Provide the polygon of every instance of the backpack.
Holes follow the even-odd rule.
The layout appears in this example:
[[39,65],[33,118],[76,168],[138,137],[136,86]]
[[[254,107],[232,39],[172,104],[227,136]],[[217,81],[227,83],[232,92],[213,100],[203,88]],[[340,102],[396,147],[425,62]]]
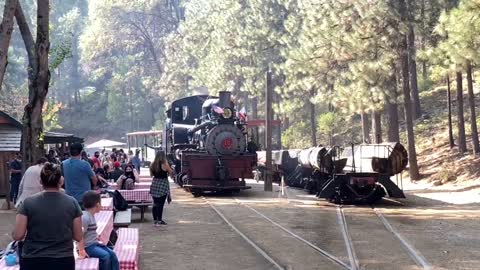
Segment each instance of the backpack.
[[113,199],[113,204],[116,211],[124,211],[128,208],[128,204],[124,197],[122,195],[118,190],[115,190],[112,195]]
[[121,189],[124,190],[133,190],[135,185],[135,181],[133,179],[129,178],[122,180],[122,185]]

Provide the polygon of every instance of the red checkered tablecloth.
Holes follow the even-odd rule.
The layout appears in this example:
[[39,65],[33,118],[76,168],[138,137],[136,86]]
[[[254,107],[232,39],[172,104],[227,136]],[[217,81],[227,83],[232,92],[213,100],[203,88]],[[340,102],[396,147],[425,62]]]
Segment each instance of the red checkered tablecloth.
[[152,182],[152,179],[154,178],[150,177],[143,177],[141,176],[139,180],[141,182]]
[[97,258],[86,258],[88,259],[76,260],[75,270],[98,270],[99,268],[99,259]]
[[[135,183],[134,188],[135,189],[149,189],[152,183],[151,181],[149,182],[145,182]],[[113,190],[117,189],[117,183],[110,183],[108,189]]]
[[[78,270],[98,270],[99,268],[99,262],[97,258],[87,258],[89,259],[77,260],[76,260],[75,264],[75,269]],[[14,266],[10,267],[6,267],[5,262],[3,258],[1,261],[0,259],[0,269],[3,270],[19,270],[20,268],[18,264]]]
[[109,211],[113,211],[113,198],[102,198],[101,200],[101,204],[102,210]]
[[99,237],[99,241],[106,245],[109,241],[110,235],[113,229],[113,211],[102,211],[94,215],[97,223],[97,233]]
[[139,236],[138,229],[134,228],[122,228],[117,231],[118,237],[114,250],[119,260],[120,266],[120,270],[138,270],[139,252]]
[[141,202],[152,202],[153,200],[150,194],[150,190],[148,189],[135,189],[133,190],[119,190],[119,191],[125,199],[126,201]]

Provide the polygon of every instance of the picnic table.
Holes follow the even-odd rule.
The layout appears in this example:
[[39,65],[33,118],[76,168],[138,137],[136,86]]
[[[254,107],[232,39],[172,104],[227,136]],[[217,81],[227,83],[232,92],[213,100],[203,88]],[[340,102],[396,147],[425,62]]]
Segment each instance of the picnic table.
[[[89,259],[76,260],[75,263],[75,269],[78,270],[98,270],[99,268],[99,260],[96,258],[87,258]],[[5,260],[3,257],[0,261],[0,269],[3,270],[18,270],[21,268],[18,264],[14,266],[6,266],[5,264]]]
[[113,198],[101,198],[101,206],[102,210],[107,211],[113,211]]
[[[149,189],[151,185],[152,182],[151,181],[149,182],[143,182],[135,183],[134,185],[134,189]],[[117,183],[110,183],[108,189],[113,190],[118,189],[118,187]]]
[[141,221],[145,220],[144,219],[144,214],[149,205],[153,205],[153,200],[150,194],[150,190],[148,189],[136,189],[132,190],[118,190],[130,206],[135,206],[140,208],[141,212]]
[[152,177],[148,177],[144,176],[144,177],[141,176],[139,180],[141,182],[152,182]]
[[139,254],[139,234],[137,228],[122,228],[118,230],[118,236],[117,243],[114,248],[114,250],[117,255],[119,261],[120,269],[125,270],[138,270]]
[[113,222],[113,211],[100,211],[99,213],[95,214],[95,218],[97,223],[97,233],[99,237],[99,241],[106,245],[109,241],[111,232],[112,232],[114,223]]

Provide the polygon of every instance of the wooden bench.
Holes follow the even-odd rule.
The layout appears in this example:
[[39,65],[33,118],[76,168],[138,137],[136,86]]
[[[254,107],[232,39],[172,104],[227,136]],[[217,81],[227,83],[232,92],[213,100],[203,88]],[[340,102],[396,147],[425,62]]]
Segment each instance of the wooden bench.
[[115,228],[122,227],[128,227],[131,223],[131,210],[130,208],[124,211],[120,211],[116,212],[114,220],[114,226]]
[[118,238],[114,248],[116,254],[119,261],[120,266],[120,270],[138,270],[139,260],[139,232],[137,228],[121,228],[117,230]]
[[[78,270],[98,270],[99,268],[99,262],[98,258],[85,258],[87,259],[78,260],[78,258],[75,262],[75,269]],[[0,261],[0,270],[19,270],[20,266],[18,264],[14,266],[8,267],[5,264],[4,258],[3,257]]]

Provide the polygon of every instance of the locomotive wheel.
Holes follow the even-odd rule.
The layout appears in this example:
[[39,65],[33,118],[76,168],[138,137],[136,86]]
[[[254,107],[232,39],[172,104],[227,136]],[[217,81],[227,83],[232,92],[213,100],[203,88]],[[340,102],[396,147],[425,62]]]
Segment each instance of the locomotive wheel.
[[190,191],[194,197],[199,197],[203,195],[201,194],[203,194],[201,190],[197,189],[191,189]]

